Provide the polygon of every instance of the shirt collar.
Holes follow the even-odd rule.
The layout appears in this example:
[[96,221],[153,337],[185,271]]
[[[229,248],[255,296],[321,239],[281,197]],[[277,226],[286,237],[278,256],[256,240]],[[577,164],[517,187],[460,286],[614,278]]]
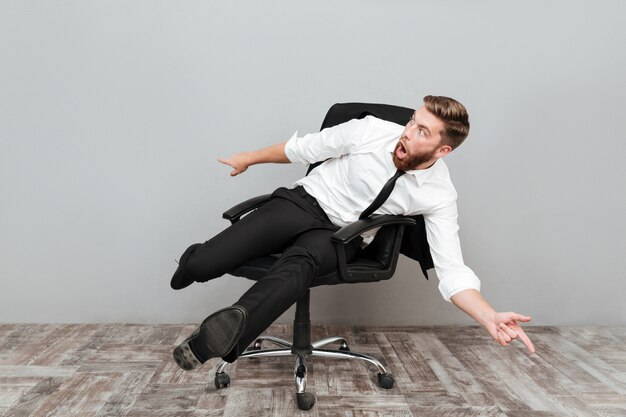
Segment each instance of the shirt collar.
[[[417,170],[409,170],[405,173],[411,175],[416,179],[419,187],[425,182],[432,176],[434,172],[438,170],[441,165],[441,157],[430,167],[425,169]],[[389,143],[386,148],[386,151],[392,154],[398,141],[396,140]]]

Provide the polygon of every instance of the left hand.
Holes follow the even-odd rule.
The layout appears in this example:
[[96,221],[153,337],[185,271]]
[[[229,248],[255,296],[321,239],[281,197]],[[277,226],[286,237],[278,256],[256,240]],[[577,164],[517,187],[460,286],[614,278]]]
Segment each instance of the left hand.
[[532,354],[536,351],[533,344],[517,322],[529,322],[531,317],[511,312],[497,312],[493,315],[493,319],[485,325],[486,328],[490,335],[502,346],[506,346],[515,339],[519,338],[525,345]]

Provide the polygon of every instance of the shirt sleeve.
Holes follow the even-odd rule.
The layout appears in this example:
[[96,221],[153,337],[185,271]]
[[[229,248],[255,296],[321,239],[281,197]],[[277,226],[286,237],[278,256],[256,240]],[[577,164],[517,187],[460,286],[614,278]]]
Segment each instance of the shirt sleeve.
[[369,116],[363,119],[353,119],[347,122],[328,128],[324,129],[320,132],[308,134],[299,138],[296,131],[287,142],[285,148],[285,153],[288,159],[292,162],[298,162],[306,164],[311,164],[331,158],[337,158],[350,153],[363,137],[367,128],[369,121]]
[[427,237],[436,273],[439,279],[439,290],[446,301],[451,302],[451,297],[461,291],[468,289],[475,289],[480,292],[480,281],[473,271],[464,264],[458,235],[459,227],[457,221],[458,215],[456,201],[424,214]]

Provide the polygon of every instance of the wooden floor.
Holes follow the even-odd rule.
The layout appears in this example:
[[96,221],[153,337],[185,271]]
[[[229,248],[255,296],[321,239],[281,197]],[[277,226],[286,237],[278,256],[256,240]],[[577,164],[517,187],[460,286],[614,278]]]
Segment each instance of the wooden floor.
[[[375,368],[360,362],[310,359],[307,391],[317,393],[317,404],[309,411],[300,411],[295,404],[293,373],[294,361],[289,358],[246,359],[227,368],[232,380],[231,387],[217,391],[212,383],[217,360],[212,360],[196,371],[186,372],[179,369],[171,358],[172,348],[194,330],[194,325],[83,324],[79,325],[0,324],[0,416],[293,416],[498,416],[503,417],[626,416],[626,327],[524,327],[538,350],[530,355],[520,343],[505,348],[493,343],[480,327],[361,327],[313,326],[316,338],[339,334],[346,336],[352,350],[379,357],[395,376],[397,385],[390,391],[377,387]],[[271,328],[274,335],[290,338],[290,326],[276,325]]]

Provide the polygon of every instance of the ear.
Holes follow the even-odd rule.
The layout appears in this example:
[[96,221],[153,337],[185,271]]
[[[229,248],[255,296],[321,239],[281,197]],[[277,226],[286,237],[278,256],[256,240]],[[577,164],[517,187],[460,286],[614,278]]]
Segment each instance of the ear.
[[451,146],[447,145],[441,145],[437,150],[435,154],[436,157],[440,158],[450,153],[452,150]]

